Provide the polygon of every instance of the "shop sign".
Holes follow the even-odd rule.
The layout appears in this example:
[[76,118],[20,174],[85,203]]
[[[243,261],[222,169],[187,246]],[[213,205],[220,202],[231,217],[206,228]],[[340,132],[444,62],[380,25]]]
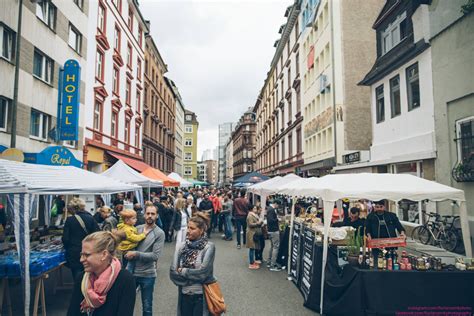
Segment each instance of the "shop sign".
[[72,152],[68,149],[64,147],[58,146],[52,146],[45,149],[39,153],[25,153],[25,162],[38,164],[60,166],[74,166],[82,169],[82,162],[76,159]]
[[359,162],[361,158],[360,151],[358,152],[356,152],[349,154],[343,156],[344,160],[344,163],[348,164],[350,163]]
[[78,61],[70,59],[72,60],[67,60],[64,66],[60,80],[59,93],[58,118],[58,140],[78,141],[79,110],[80,88],[80,67]]

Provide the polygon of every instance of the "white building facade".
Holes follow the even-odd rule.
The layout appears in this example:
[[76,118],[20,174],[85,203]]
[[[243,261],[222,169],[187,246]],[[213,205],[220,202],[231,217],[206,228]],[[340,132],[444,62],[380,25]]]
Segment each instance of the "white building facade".
[[89,0],[89,32],[88,37],[95,40],[89,43],[87,55],[89,61],[96,61],[88,63],[87,76],[88,85],[86,90],[85,115],[86,126],[85,139],[84,162],[88,169],[97,172],[102,172],[115,160],[121,156],[125,156],[132,159],[142,160],[142,124],[144,73],[145,35],[148,31],[148,27],[140,12],[137,0],[113,0],[109,1],[99,0]]
[[[184,177],[183,163],[184,141],[183,142],[184,136],[184,117],[185,109],[181,97],[178,97],[176,101],[176,116],[175,123],[176,127],[175,131],[175,148],[176,146],[175,155],[175,172],[179,174],[180,176]],[[174,92],[179,95],[179,91]]]

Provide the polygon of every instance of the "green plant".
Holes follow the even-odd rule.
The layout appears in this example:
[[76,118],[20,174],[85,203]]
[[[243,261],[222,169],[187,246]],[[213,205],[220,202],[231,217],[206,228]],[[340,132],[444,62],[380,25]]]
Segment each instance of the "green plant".
[[353,256],[358,256],[360,252],[360,248],[363,244],[363,238],[360,233],[359,231],[360,227],[359,229],[351,231],[350,233],[349,240],[347,248],[348,248],[348,255]]
[[468,0],[468,2],[464,5],[461,6],[461,10],[463,14],[467,14],[473,11],[474,11],[474,0]]

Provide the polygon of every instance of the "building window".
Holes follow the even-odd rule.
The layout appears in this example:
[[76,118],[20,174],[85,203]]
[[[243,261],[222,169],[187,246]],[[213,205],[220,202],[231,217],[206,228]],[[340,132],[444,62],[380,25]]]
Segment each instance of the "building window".
[[191,125],[185,125],[185,133],[193,133],[193,126]]
[[118,134],[118,112],[116,111],[112,111],[111,120],[111,137],[113,138],[117,138]]
[[400,43],[403,39],[407,37],[407,24],[406,11],[400,15],[391,23],[387,27],[381,34],[382,46],[382,54],[384,54],[391,50],[394,47]]
[[112,0],[113,3],[118,10],[120,12],[121,12],[122,2],[122,0]]
[[119,96],[119,88],[120,76],[120,72],[118,67],[114,66],[113,79],[113,93]]
[[281,142],[281,160],[284,161],[285,159],[285,139],[283,138]]
[[130,142],[130,120],[128,119],[127,118],[125,122],[124,135],[124,142],[127,144],[131,143]]
[[136,124],[135,129],[135,147],[140,148],[140,125],[138,124]]
[[140,82],[141,81],[142,65],[141,59],[139,58],[137,58],[137,78]]
[[465,164],[470,164],[471,168],[474,168],[474,117],[470,117],[456,122],[456,126],[457,140],[459,162]]
[[46,0],[44,1],[40,1],[36,2],[36,16],[46,24],[50,29],[55,30],[56,24],[56,17],[57,11],[56,7],[52,4],[50,0]]
[[184,175],[191,176],[192,174],[192,167],[190,166],[185,166],[184,169]]
[[100,33],[105,34],[106,16],[106,10],[104,6],[100,1],[98,7],[98,8],[97,27]]
[[420,106],[420,95],[419,78],[418,63],[414,64],[406,69],[407,86],[408,108],[408,112]]
[[133,34],[133,12],[129,7],[128,18],[128,27]]
[[130,68],[132,68],[132,47],[129,42],[127,46],[127,66]]
[[96,78],[100,80],[100,81],[104,81],[104,55],[102,51],[98,50],[97,49],[96,62]]
[[143,31],[141,27],[139,27],[138,32],[138,42],[140,47],[142,47],[142,43]]
[[392,118],[397,116],[401,114],[400,95],[400,78],[398,74],[397,76],[391,79],[390,80],[390,91],[391,111],[391,116]]
[[186,119],[187,121],[191,121],[192,119],[192,115],[186,115]]
[[290,159],[293,155],[293,145],[292,147],[293,140],[292,142],[293,138],[291,134],[288,137],[288,156]]
[[30,136],[41,139],[42,140],[47,140],[49,128],[50,117],[46,114],[33,109],[31,109],[30,128]]
[[101,131],[102,129],[102,102],[96,99],[94,104],[93,129],[97,131]]
[[145,67],[144,71],[147,76],[149,73],[148,61],[149,60],[145,59]]
[[2,96],[0,96],[0,131],[4,131],[4,133],[7,129],[8,115],[8,110],[11,104],[11,100],[6,98]]
[[185,141],[185,146],[187,147],[191,147],[192,145],[192,139],[186,138]]
[[69,26],[69,38],[68,43],[71,48],[72,48],[79,54],[81,53],[82,41],[82,35],[71,23]]
[[126,104],[130,106],[131,102],[131,81],[128,79],[127,78],[126,85],[126,96],[125,94],[126,98]]
[[297,129],[296,132],[297,150],[297,154],[300,154],[302,151],[302,146],[301,133],[301,129]]
[[121,33],[120,29],[116,24],[114,32],[114,50],[118,52],[120,54],[121,37]]
[[61,142],[63,143],[63,146],[75,149],[77,146],[77,142],[73,140],[69,141],[65,141]]
[[83,10],[83,5],[84,1],[83,3],[84,0],[73,0],[74,3],[82,10]]
[[376,88],[376,123],[379,123],[384,121],[385,120],[385,116],[384,97],[384,87],[385,86],[381,85],[380,86]]
[[184,160],[191,161],[192,159],[192,153],[190,152],[186,152],[185,155]]
[[141,93],[137,88],[136,99],[136,109],[138,110],[136,110],[141,116]]
[[10,29],[4,25],[3,26],[0,22],[0,56],[12,62],[14,54],[15,38],[15,33]]
[[35,76],[46,82],[51,84],[53,80],[54,62],[53,60],[35,48],[34,54],[34,58],[33,73]]

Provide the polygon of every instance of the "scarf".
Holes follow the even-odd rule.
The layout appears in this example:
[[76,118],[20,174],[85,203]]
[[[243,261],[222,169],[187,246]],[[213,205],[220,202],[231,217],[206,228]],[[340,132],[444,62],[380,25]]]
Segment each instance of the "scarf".
[[197,259],[199,252],[204,249],[208,242],[207,236],[204,236],[199,239],[194,241],[191,241],[187,238],[185,244],[181,252],[180,261],[180,266],[183,268],[195,268]]
[[114,257],[109,267],[106,268],[98,277],[94,274],[89,272],[85,272],[81,284],[81,289],[84,299],[81,303],[81,312],[85,313],[89,313],[100,307],[105,303],[108,292],[114,283],[121,269],[121,264],[119,260]]

